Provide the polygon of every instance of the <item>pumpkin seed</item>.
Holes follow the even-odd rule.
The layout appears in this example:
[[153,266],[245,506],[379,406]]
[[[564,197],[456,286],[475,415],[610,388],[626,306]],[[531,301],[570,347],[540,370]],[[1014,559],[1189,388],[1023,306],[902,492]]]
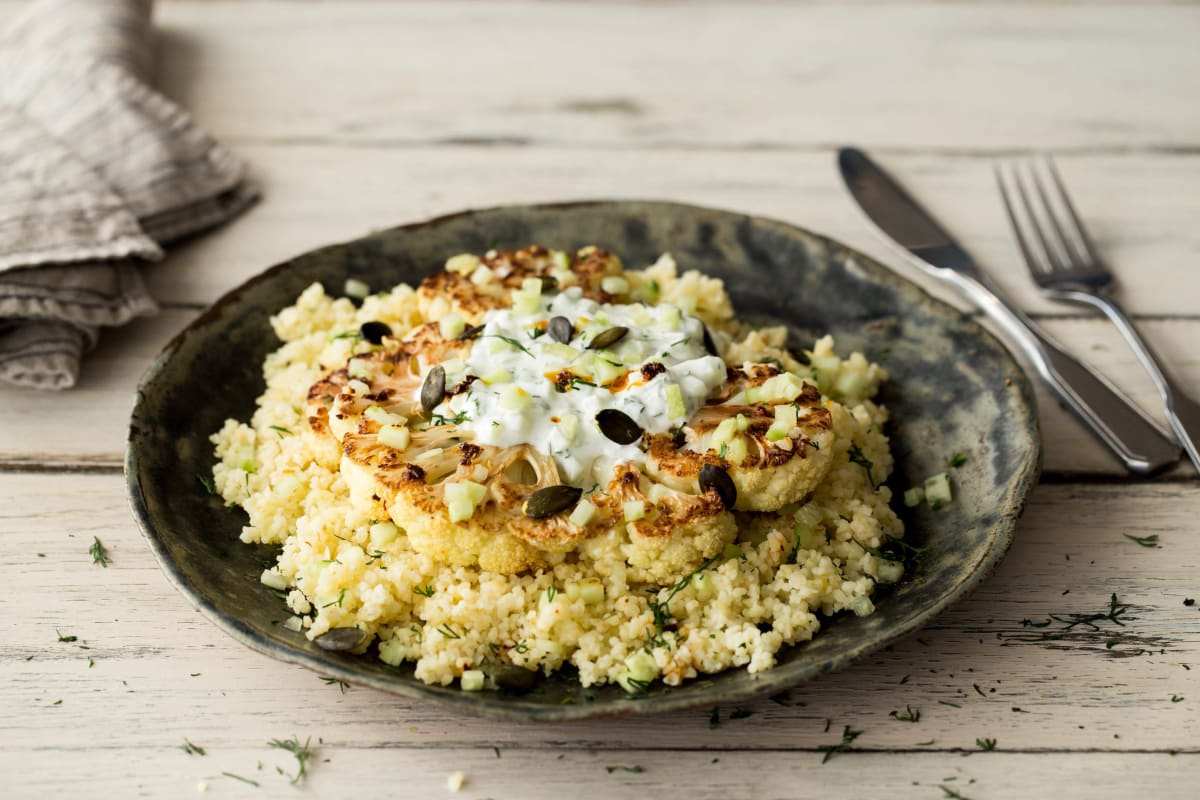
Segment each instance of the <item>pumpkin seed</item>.
[[590,344],[588,345],[588,349],[604,349],[609,347],[621,340],[629,331],[628,327],[616,326],[607,329],[594,337]]
[[730,509],[734,506],[737,496],[736,486],[725,469],[713,464],[704,464],[699,473],[699,484],[701,491],[706,492],[710,489],[715,490],[725,508]]
[[492,670],[490,676],[497,687],[513,691],[528,691],[533,689],[539,681],[540,675],[537,671],[526,669],[515,665],[502,663],[495,666]]
[[560,316],[555,316],[549,320],[547,327],[547,332],[551,339],[562,344],[569,344],[575,333],[573,325],[566,317]]
[[719,354],[707,326],[702,323],[703,346],[708,353],[713,356],[719,356]]
[[472,340],[478,338],[485,328],[484,323],[466,328],[463,332],[456,337],[456,341],[463,341]]
[[420,397],[422,408],[427,413],[431,412],[434,408],[442,402],[446,387],[445,369],[440,364],[432,368],[427,375],[421,390]]
[[551,275],[543,275],[538,277],[542,284],[542,292],[545,293],[556,291],[558,288],[559,283],[557,278]]
[[642,436],[643,432],[636,422],[626,414],[616,409],[604,409],[597,413],[596,420],[602,433],[612,441],[622,445],[632,444]]
[[339,627],[331,629],[314,640],[317,645],[324,650],[337,651],[346,651],[351,650],[360,645],[365,637],[365,632],[357,627]]
[[576,504],[582,495],[582,489],[566,485],[555,485],[542,488],[530,495],[523,505],[523,511],[526,516],[536,519],[543,519],[566,510]]
[[360,334],[362,338],[372,344],[376,345],[381,344],[383,338],[392,336],[392,329],[385,323],[377,321],[369,321],[361,325],[360,330]]

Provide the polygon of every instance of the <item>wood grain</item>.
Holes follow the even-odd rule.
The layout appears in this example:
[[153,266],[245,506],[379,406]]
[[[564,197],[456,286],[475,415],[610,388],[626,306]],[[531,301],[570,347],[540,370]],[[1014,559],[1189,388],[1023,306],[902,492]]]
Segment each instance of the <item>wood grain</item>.
[[[658,717],[557,726],[512,725],[451,715],[438,707],[355,687],[343,693],[305,669],[284,665],[240,647],[192,610],[162,576],[129,516],[119,476],[10,474],[0,477],[0,540],[5,541],[6,591],[2,594],[7,630],[0,648],[7,713],[0,718],[0,754],[33,748],[77,753],[96,744],[87,720],[106,716],[106,748],[157,748],[185,737],[217,747],[240,747],[296,732],[348,747],[565,747],[621,750],[637,742],[653,742],[656,749],[813,750],[828,743],[844,724],[864,731],[855,747],[947,752],[973,749],[977,737],[997,738],[1003,748],[1024,751],[1128,750],[1200,752],[1200,692],[1194,670],[1200,670],[1200,608],[1182,603],[1197,594],[1194,568],[1200,549],[1191,520],[1200,512],[1200,486],[1046,485],[1037,488],[1007,559],[977,593],[917,635],[849,669],[791,691],[782,704],[765,699],[747,706],[753,716],[734,720],[725,707],[720,726],[709,728],[709,709]],[[1105,612],[1113,592],[1127,609],[1122,625],[1029,627],[1023,620],[1040,624],[1053,615]],[[108,568],[93,565],[87,549],[98,536],[112,555]],[[1159,549],[1140,547],[1122,534],[1159,535]],[[909,707],[921,713],[916,724],[894,720]],[[58,642],[58,635],[79,637],[77,642]]]

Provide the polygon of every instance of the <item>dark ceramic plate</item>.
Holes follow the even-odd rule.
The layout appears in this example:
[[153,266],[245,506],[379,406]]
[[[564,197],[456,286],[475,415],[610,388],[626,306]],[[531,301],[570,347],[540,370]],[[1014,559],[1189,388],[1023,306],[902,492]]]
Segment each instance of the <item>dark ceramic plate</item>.
[[[862,254],[791,225],[717,210],[654,202],[596,202],[479,210],[400,227],[305,254],[259,275],[220,300],[167,346],[140,383],[128,439],[126,470],[132,510],[167,577],[219,627],[252,649],[347,681],[502,719],[559,720],[653,712],[745,700],[836,670],[916,630],[973,589],[999,562],[1012,540],[1016,521],[1039,471],[1040,447],[1034,403],[1028,380],[1000,343],[977,324]],[[874,616],[831,619],[815,640],[781,651],[777,668],[753,676],[739,669],[689,682],[668,692],[631,699],[618,687],[599,687],[588,694],[565,678],[552,678],[530,693],[469,692],[422,684],[409,669],[392,669],[373,657],[326,652],[274,622],[286,616],[281,602],[258,581],[262,562],[273,559],[274,548],[242,545],[237,537],[245,517],[205,492],[194,476],[209,473],[214,458],[208,437],[228,418],[248,419],[263,387],[260,363],[278,344],[267,317],[290,303],[314,280],[336,291],[351,276],[379,288],[418,281],[452,254],[526,245],[534,242],[561,249],[596,243],[618,253],[631,268],[648,264],[666,250],[682,265],[722,278],[741,317],[759,323],[787,323],[795,348],[808,347],[818,334],[834,333],[839,354],[859,350],[882,361],[892,376],[880,396],[892,412],[891,435],[898,468],[889,483],[897,493],[946,468],[947,458],[961,451],[968,461],[953,473],[956,496],[948,508],[905,514],[909,540],[927,548],[918,579],[905,582],[879,601]]]

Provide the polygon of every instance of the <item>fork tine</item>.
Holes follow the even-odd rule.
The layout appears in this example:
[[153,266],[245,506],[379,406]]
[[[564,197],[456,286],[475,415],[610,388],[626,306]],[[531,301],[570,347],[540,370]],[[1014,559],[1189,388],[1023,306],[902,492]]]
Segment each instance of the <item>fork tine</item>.
[[1001,166],[997,165],[994,169],[995,176],[1005,209],[1020,250],[1030,270],[1036,272],[1045,272],[1049,269],[1040,261],[1033,251],[1018,218],[1008,191]]
[[[1086,253],[1080,252],[1079,246],[1071,238],[1060,223],[1061,214],[1056,213],[1055,207],[1046,191],[1044,184],[1038,173],[1039,171],[1034,165],[1030,163],[1028,171],[1035,189],[1041,201],[1045,215],[1056,236],[1056,242],[1059,246],[1059,252],[1068,268],[1081,266],[1085,262],[1087,257]],[[1060,185],[1060,196],[1064,194]]]
[[1084,258],[1094,263],[1099,263],[1099,259],[1086,229],[1077,214],[1052,158],[1047,155],[1046,162],[1049,173],[1054,183],[1063,206],[1072,223],[1077,244],[1080,248]]
[[[1068,271],[1070,267],[1069,262],[1064,262],[1060,255],[1051,244],[1042,226],[1039,222],[1036,207],[1031,200],[1019,170],[1014,168],[1014,183],[1024,206],[1029,223],[1041,246],[1041,250],[1045,256],[1048,271]],[[1046,214],[1053,218],[1052,209],[1046,209]]]

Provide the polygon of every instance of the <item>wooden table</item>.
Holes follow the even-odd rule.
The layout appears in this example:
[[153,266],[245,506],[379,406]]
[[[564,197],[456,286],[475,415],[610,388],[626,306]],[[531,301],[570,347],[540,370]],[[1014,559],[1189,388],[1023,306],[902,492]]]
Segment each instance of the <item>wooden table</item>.
[[[0,388],[0,796],[12,797],[289,796],[290,756],[266,745],[271,738],[312,737],[315,754],[302,790],[311,797],[444,797],[451,773],[465,773],[464,797],[871,798],[1196,797],[1200,783],[1200,606],[1200,486],[1188,465],[1151,480],[1131,478],[1045,391],[1040,394],[1046,468],[1005,563],[977,593],[916,636],[845,671],[792,690],[786,706],[763,699],[711,726],[709,709],[668,716],[548,727],[496,724],[355,687],[344,689],[240,647],[198,615],[157,569],[128,512],[120,461],[135,381],[164,342],[218,296],[271,264],[312,247],[463,207],[576,198],[649,197],[720,206],[791,220],[874,254],[921,283],[867,228],[837,179],[832,150],[845,141],[866,146],[959,235],[991,274],[1058,337],[1158,415],[1151,385],[1108,323],[1036,297],[1008,233],[991,175],[994,160],[1037,148],[1051,151],[1121,282],[1121,296],[1183,380],[1200,391],[1200,103],[1200,9],[885,3],[851,8],[727,1],[699,4],[163,2],[158,85],[249,161],[265,189],[262,205],[226,228],[182,246],[147,271],[163,313],[104,335],[75,390],[55,395]],[[1108,610],[1111,594],[1128,607],[1124,625],[1077,626],[1066,638],[1029,642],[1023,621]],[[821,747],[839,742],[845,725],[863,733],[825,764]],[[102,569],[88,553],[97,536],[112,560]],[[1142,547],[1125,536],[1158,536],[1157,547]],[[0,18],[17,7],[0,0]]]

